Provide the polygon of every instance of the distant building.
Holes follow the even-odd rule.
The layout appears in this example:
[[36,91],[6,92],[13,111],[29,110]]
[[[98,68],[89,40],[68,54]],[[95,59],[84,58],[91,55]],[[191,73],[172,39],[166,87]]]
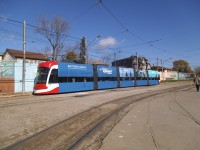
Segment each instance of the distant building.
[[132,68],[137,69],[135,68],[144,69],[148,68],[146,69],[151,69],[151,68],[150,64],[149,64],[147,59],[144,57],[138,57],[137,59],[137,56],[130,56],[130,57],[114,61],[113,63],[112,61],[112,66],[123,67]]
[[98,65],[109,66],[109,65],[100,61],[93,61],[89,63],[93,65]]
[[163,67],[161,66],[152,66],[151,69],[152,70],[162,71],[163,69],[163,71],[166,70],[171,71],[175,71],[175,69]]
[[[22,50],[6,49],[5,54],[4,52],[3,59],[1,60],[6,61],[12,61],[23,60],[23,50]],[[32,62],[47,61],[50,59],[48,58],[42,54],[41,53],[31,52],[26,51],[25,53],[25,57],[26,61]]]
[[[5,53],[1,55],[0,54],[0,59],[2,59],[0,62],[0,93],[13,93],[22,92],[22,70],[23,51],[21,50],[6,49]],[[42,61],[48,61],[49,59],[44,56],[44,55],[40,53],[30,52],[26,51],[25,54],[26,61],[25,64],[25,92],[30,92],[33,90],[34,80],[36,76],[37,72],[38,63]]]

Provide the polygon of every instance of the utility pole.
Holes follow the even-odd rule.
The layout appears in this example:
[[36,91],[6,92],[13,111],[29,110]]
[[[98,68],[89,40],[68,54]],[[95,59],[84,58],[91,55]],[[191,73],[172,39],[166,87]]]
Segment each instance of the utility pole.
[[26,22],[24,19],[23,28],[23,62],[22,77],[22,93],[26,92],[25,91],[25,58],[26,44]]
[[138,60],[137,51],[136,53],[136,68],[134,70],[134,86],[136,87],[137,86],[137,82],[138,72]]
[[162,80],[164,80],[163,73],[163,62],[161,58],[161,60],[162,72]]
[[115,66],[116,68],[116,53],[114,53],[114,58]]
[[136,54],[136,71],[138,71],[138,60],[137,51]]
[[157,58],[157,72],[158,70],[158,56]]

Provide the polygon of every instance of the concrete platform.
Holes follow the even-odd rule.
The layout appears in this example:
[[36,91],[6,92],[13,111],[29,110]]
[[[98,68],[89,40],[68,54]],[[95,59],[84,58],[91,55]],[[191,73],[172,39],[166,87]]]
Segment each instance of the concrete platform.
[[133,108],[113,129],[107,136],[104,140],[102,146],[99,150],[199,150],[200,148],[200,92],[196,92],[196,89],[192,88],[175,92],[167,93],[161,96],[157,96],[152,99],[151,98],[138,102]]

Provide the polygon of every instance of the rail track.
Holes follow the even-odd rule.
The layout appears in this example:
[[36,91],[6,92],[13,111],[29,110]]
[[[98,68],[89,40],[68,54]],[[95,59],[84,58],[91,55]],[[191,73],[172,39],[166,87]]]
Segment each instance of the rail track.
[[122,117],[128,113],[134,106],[136,102],[158,95],[167,94],[168,92],[177,91],[175,90],[186,88],[185,84],[184,86],[175,87],[158,91],[153,91],[145,93],[118,99],[100,105],[92,108],[62,121],[48,128],[25,139],[17,142],[5,148],[10,150],[43,149],[58,149],[56,150],[63,149],[98,149],[101,145],[102,141],[109,132],[115,125],[116,123],[120,121]]
[[[22,99],[20,98],[22,97],[18,96],[13,99],[13,97],[9,98],[3,98],[6,100],[1,100],[0,103],[0,108],[5,108],[7,107],[29,105],[34,104],[49,103],[54,102],[54,103],[60,101],[66,101],[66,99],[63,99],[63,95],[65,94],[59,94],[62,96],[56,96],[57,98],[56,102],[55,99],[55,98],[50,95],[35,95],[36,99],[30,99],[31,96],[23,96],[24,98],[26,97],[28,98],[28,102],[27,99]],[[84,94],[84,92],[80,92],[82,93],[79,95],[71,93],[67,93],[69,94],[67,95],[72,94],[68,99],[73,99],[74,97],[78,97],[91,96],[95,94],[95,95],[99,95],[103,93],[117,92],[118,90],[125,91],[130,91],[130,89],[126,90],[128,89],[112,89],[108,90],[102,91],[98,93],[91,91],[90,90],[90,94]],[[34,97],[33,95],[32,97]]]

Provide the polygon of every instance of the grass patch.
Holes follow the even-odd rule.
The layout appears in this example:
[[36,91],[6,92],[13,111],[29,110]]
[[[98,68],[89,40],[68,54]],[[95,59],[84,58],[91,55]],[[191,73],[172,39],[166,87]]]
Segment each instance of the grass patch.
[[194,80],[192,79],[187,79],[183,80],[164,80],[160,82],[162,83],[175,82],[186,82],[189,81],[187,82],[191,81],[190,82]]

